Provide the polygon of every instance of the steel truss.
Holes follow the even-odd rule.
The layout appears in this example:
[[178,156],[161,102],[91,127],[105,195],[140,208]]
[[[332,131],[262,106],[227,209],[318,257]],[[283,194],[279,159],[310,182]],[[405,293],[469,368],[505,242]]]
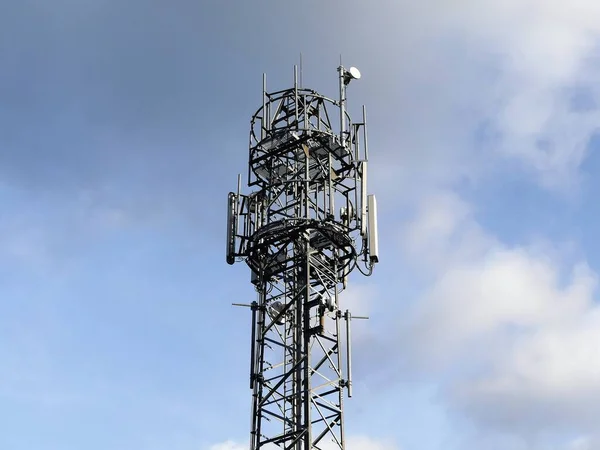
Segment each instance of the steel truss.
[[336,102],[312,90],[299,88],[295,76],[294,88],[270,93],[263,87],[263,105],[253,117],[250,138],[248,185],[257,189],[246,196],[239,191],[229,195],[228,244],[227,261],[231,264],[237,259],[244,260],[250,267],[258,298],[252,305],[252,332],[250,386],[253,392],[251,450],[278,448],[289,450],[344,450],[343,404],[345,388],[351,394],[350,311],[342,312],[339,293],[346,287],[347,276],[357,265],[364,266],[363,273],[370,274],[377,257],[374,198],[367,200],[366,183],[367,153],[365,109],[361,123],[352,123],[345,109],[345,95],[350,73],[340,66],[340,99]]

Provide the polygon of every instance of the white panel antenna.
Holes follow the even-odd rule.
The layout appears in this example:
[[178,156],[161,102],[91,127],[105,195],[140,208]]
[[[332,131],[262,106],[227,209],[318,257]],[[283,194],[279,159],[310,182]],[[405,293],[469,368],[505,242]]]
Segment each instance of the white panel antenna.
[[230,192],[228,198],[227,223],[227,245],[226,260],[228,264],[232,265],[235,261],[235,242],[237,215],[237,198],[236,193]]
[[377,206],[376,199],[375,195],[368,195],[368,217],[369,239],[369,255],[371,263],[375,263],[379,262],[378,251],[378,238],[377,215]]

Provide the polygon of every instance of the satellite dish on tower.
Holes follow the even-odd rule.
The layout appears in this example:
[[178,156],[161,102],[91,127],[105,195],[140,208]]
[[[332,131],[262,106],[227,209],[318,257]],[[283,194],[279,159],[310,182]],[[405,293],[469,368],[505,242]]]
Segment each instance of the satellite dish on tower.
[[344,75],[344,84],[348,84],[352,79],[359,79],[361,78],[361,74],[359,70],[355,67],[351,67],[347,70],[345,70]]
[[360,79],[361,75],[360,71],[355,67],[350,67],[350,68],[348,71],[348,72],[353,79]]

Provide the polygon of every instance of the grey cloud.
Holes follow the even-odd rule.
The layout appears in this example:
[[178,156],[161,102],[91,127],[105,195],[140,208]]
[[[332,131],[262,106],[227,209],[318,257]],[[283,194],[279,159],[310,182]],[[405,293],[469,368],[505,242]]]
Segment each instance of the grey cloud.
[[[269,71],[269,86],[282,87],[291,83],[291,64],[304,51],[306,83],[335,96],[334,70],[338,53],[344,53],[346,62],[363,67],[365,76],[353,89],[351,101],[369,105],[373,162],[384,180],[403,179],[402,186],[427,185],[427,180],[452,181],[475,174],[495,153],[472,138],[475,132],[501,104],[495,94],[513,95],[504,77],[506,36],[498,34],[476,43],[492,13],[482,15],[481,25],[469,15],[478,9],[469,3],[457,8],[447,8],[440,1],[427,8],[404,2],[367,4],[347,1],[342,8],[310,2],[292,10],[279,2],[263,1],[250,5],[243,1],[225,10],[213,2],[126,2],[107,2],[61,3],[53,9],[38,3],[12,7],[4,16],[1,56],[8,70],[3,77],[3,169],[31,183],[48,177],[55,185],[73,178],[94,179],[145,165],[167,167],[179,158],[179,168],[195,167],[202,175],[206,164],[225,174],[219,163],[233,163],[243,168],[249,115],[259,104],[260,71]],[[502,23],[514,20],[509,6],[497,9]],[[234,149],[223,151],[222,135],[236,136]],[[504,140],[502,128],[497,134]]]
[[[120,207],[137,217],[182,216],[215,229],[206,212],[221,207],[222,199],[210,194],[234,189],[236,173],[245,171],[249,117],[260,104],[260,72],[269,71],[269,84],[274,90],[291,83],[291,63],[297,61],[300,49],[307,54],[315,48],[314,61],[321,61],[319,45],[343,28],[317,27],[317,33],[306,33],[301,25],[285,20],[290,11],[276,2],[264,2],[260,5],[241,3],[229,9],[215,2],[114,2],[62,2],[49,6],[41,1],[5,4],[0,18],[0,60],[4,69],[0,75],[0,175],[5,182],[29,190],[33,196],[49,192],[57,193],[53,201],[67,203],[89,191],[107,208]],[[310,9],[295,11],[295,17],[320,22]],[[327,70],[335,87],[335,57],[328,61]]]

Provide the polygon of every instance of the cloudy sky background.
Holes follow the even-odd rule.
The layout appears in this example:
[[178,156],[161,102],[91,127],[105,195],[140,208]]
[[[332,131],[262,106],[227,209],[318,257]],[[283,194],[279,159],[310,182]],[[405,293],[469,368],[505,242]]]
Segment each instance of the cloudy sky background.
[[600,310],[597,293],[600,252],[597,205],[600,134],[600,3],[590,0],[461,0],[337,2],[138,0],[24,0],[0,2],[0,424],[0,448],[10,450],[130,449],[237,450],[248,448],[250,392],[247,388],[249,315],[229,304],[254,298],[247,268],[224,263],[225,198],[246,166],[249,118],[259,105],[262,72],[273,90],[290,86],[293,64],[304,54],[304,84],[335,97],[338,56],[360,68],[364,78],[350,86],[350,112],[357,115],[363,102],[369,111],[370,183],[380,202],[381,264],[373,278],[354,276],[344,301],[372,318],[356,331],[355,396],[346,405],[351,450],[596,450],[600,448]]

